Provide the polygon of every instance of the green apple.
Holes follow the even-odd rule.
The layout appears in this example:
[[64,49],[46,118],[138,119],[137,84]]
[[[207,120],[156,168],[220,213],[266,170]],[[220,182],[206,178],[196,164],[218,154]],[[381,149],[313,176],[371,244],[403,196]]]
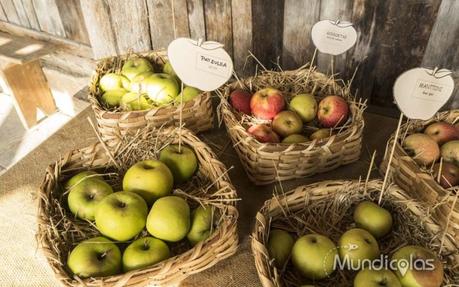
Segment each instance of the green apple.
[[303,135],[299,134],[292,134],[286,137],[282,140],[282,143],[299,143],[308,142],[309,140],[308,138]]
[[291,256],[293,265],[303,276],[314,280],[326,278],[334,272],[335,259],[338,253],[336,245],[328,238],[322,235],[316,234],[309,234],[301,237],[297,240],[293,246]]
[[393,221],[392,216],[389,211],[370,201],[363,201],[357,205],[354,211],[353,217],[358,227],[362,228],[368,231],[376,238],[380,238],[389,233],[392,227]]
[[136,110],[145,110],[150,109],[154,106],[153,105],[151,101],[146,95],[147,94],[140,94],[136,92],[131,92],[127,93],[121,98],[120,105],[123,110],[131,111]]
[[193,246],[202,241],[206,240],[211,234],[212,225],[213,219],[213,211],[214,211],[213,207],[209,205],[199,206],[198,208],[194,209],[191,215],[191,226],[190,230],[187,235],[187,238]]
[[318,106],[317,102],[313,95],[309,94],[299,94],[295,96],[294,96],[290,102],[289,105],[289,109],[296,112],[301,118],[305,123],[310,122],[316,117]]
[[98,229],[103,235],[118,241],[125,241],[131,239],[141,232],[145,225],[148,212],[148,208],[146,203],[141,196],[135,193],[126,191],[120,191],[107,196],[99,204],[96,210],[95,218],[95,222]]
[[123,65],[121,71],[122,74],[131,81],[139,74],[147,71],[154,72],[154,69],[152,65],[147,59],[139,57],[135,57],[127,60]]
[[123,95],[127,93],[127,91],[123,89],[118,89],[114,90],[111,90],[107,91],[102,95],[101,99],[102,103],[111,108],[118,107],[120,104],[121,99]]
[[143,81],[142,86],[143,91],[147,93],[150,99],[158,105],[166,105],[174,102],[180,91],[178,84],[174,77],[170,75],[162,73],[158,73],[149,76]]
[[146,71],[146,72],[141,73],[136,76],[135,77],[130,83],[129,89],[128,90],[132,92],[141,93],[145,93],[146,90],[145,79],[149,77],[154,74],[154,73],[150,71]]
[[174,144],[170,144],[163,149],[160,153],[159,158],[160,161],[167,165],[172,173],[175,183],[178,184],[188,181],[194,175],[198,168],[198,161],[193,149],[185,145],[181,145],[180,150],[178,145]]
[[168,75],[174,76],[177,81],[177,82],[180,86],[181,82],[181,81],[172,67],[172,66],[170,62],[171,61],[167,61],[163,67],[163,73],[170,74]]
[[343,234],[339,240],[338,244],[339,248],[339,253],[341,260],[348,262],[352,267],[365,267],[363,260],[373,260],[377,258],[380,254],[379,246],[378,243],[371,233],[363,229],[358,228],[354,228],[347,231]]
[[148,232],[155,237],[170,242],[176,242],[181,240],[188,234],[190,227],[190,208],[185,200],[176,196],[167,196],[159,199],[154,203],[148,215],[146,227]]
[[170,251],[168,245],[164,242],[158,239],[151,237],[145,237],[136,240],[129,245],[125,250],[123,254],[122,260],[123,264],[123,268],[125,272],[138,269],[149,266],[153,265],[170,257]]
[[129,81],[125,76],[113,73],[107,73],[101,77],[99,81],[99,85],[103,92],[104,91],[114,90],[121,89],[125,89],[130,86],[129,85]]
[[293,237],[287,232],[283,230],[277,229],[272,229],[270,232],[268,242],[268,246],[267,246],[270,257],[274,260],[274,265],[278,268],[282,268],[288,260],[290,256],[294,241]]
[[401,248],[394,253],[392,257],[392,260],[397,262],[396,270],[396,274],[399,279],[402,286],[405,287],[440,287],[442,284],[444,275],[444,271],[442,263],[432,251],[420,246],[409,245]]
[[182,95],[183,97],[182,102],[184,103],[192,100],[198,96],[202,93],[202,91],[196,88],[189,86],[185,86],[183,90],[176,99],[176,101],[179,105],[180,104],[181,98]]
[[74,176],[66,183],[65,188],[70,191],[67,200],[70,211],[76,216],[85,220],[94,220],[96,207],[101,201],[105,197],[113,192],[112,187],[93,171],[86,171],[85,172],[81,172]]
[[313,140],[319,140],[323,139],[328,138],[332,135],[332,133],[331,129],[326,128],[322,128],[315,131],[310,135],[310,139]]
[[172,190],[174,181],[173,175],[170,169],[162,162],[158,160],[145,160],[137,163],[128,169],[123,178],[123,190],[127,191],[131,191],[136,193],[143,197],[146,202],[150,205],[157,199],[170,194]]
[[121,253],[117,245],[105,237],[96,237],[80,242],[71,252],[67,261],[67,265],[72,273],[83,279],[91,277],[98,277],[115,275],[120,273],[122,265],[121,262]]
[[397,277],[392,271],[386,269],[376,270],[366,269],[362,269],[364,270],[359,271],[354,279],[353,287],[402,287],[402,286]]

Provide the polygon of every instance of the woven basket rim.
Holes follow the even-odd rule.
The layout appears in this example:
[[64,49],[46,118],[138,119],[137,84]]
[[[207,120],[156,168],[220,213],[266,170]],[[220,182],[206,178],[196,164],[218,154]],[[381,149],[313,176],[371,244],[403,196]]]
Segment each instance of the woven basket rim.
[[[129,52],[126,54],[115,56],[106,57],[98,60],[95,71],[91,78],[89,89],[88,97],[94,112],[107,114],[113,116],[123,116],[127,114],[144,115],[152,111],[164,110],[169,111],[173,111],[180,108],[180,105],[175,106],[171,104],[163,106],[155,106],[149,109],[132,111],[113,110],[109,110],[103,107],[99,101],[99,97],[103,94],[97,92],[97,86],[100,79],[103,74],[100,71],[111,61],[118,59],[122,62],[126,61],[130,57],[140,57],[145,58],[154,56],[161,60],[163,65],[167,57],[166,49],[160,49],[158,50],[150,50],[142,52]],[[182,104],[184,106],[187,104],[202,100],[203,97],[210,96],[210,92],[202,91],[198,96],[189,101]]]
[[[351,115],[357,119],[353,119],[351,124],[344,129],[341,133],[322,140],[311,140],[301,143],[261,143],[251,135],[247,131],[237,118],[236,113],[227,100],[230,94],[230,89],[241,86],[241,82],[245,83],[251,81],[268,73],[289,76],[307,68],[303,67],[295,70],[275,71],[265,71],[261,74],[233,81],[220,89],[222,95],[221,106],[221,115],[228,129],[232,129],[236,130],[248,139],[246,143],[257,145],[264,147],[275,147],[277,151],[282,146],[287,153],[290,149],[299,147],[305,150],[310,150],[312,145],[318,148],[322,146],[327,146],[333,143],[343,141],[348,137],[353,134],[352,128],[362,131],[364,127],[364,119],[362,114]],[[347,97],[343,97],[349,105],[351,112],[358,111],[364,112],[366,104],[361,102],[357,102],[351,98],[350,92]],[[326,75],[315,70],[310,73],[324,77],[326,77]],[[316,100],[319,96],[315,96]],[[339,83],[336,80],[335,83]],[[295,151],[299,151],[296,148]]]
[[[39,247],[43,252],[57,279],[67,286],[80,286],[80,283],[89,286],[98,286],[102,284],[108,286],[144,286],[153,281],[157,284],[169,284],[178,282],[193,274],[197,273],[214,265],[220,261],[236,253],[238,242],[237,226],[238,212],[236,206],[237,193],[228,176],[226,167],[218,159],[213,151],[190,131],[184,128],[166,127],[159,134],[169,134],[174,130],[180,132],[184,142],[198,142],[201,148],[194,151],[204,157],[209,157],[208,161],[200,161],[199,166],[205,165],[215,175],[215,186],[225,187],[225,196],[234,200],[218,202],[224,207],[224,215],[218,226],[209,238],[184,252],[152,266],[112,276],[93,278],[83,280],[72,278],[63,266],[64,262],[60,262],[50,244],[51,238],[46,228],[50,222],[49,213],[47,208],[49,198],[47,192],[51,189],[56,188],[62,168],[72,163],[72,158],[76,157],[79,159],[83,156],[82,152],[88,152],[91,156],[88,167],[93,168],[105,166],[110,161],[102,143],[98,142],[82,148],[69,151],[46,169],[44,180],[39,190],[38,211],[37,215],[38,227],[36,238]],[[76,166],[70,166],[70,170],[88,169],[87,164],[82,165],[79,161]],[[216,250],[214,255],[209,259],[211,249]],[[104,157],[102,162],[97,158],[101,153]],[[201,265],[197,267],[191,265],[197,262]]]
[[[280,279],[279,272],[269,259],[269,253],[266,246],[262,243],[266,240],[259,234],[267,235],[270,228],[271,222],[271,212],[274,210],[281,210],[279,213],[283,215],[282,208],[278,206],[285,206],[289,205],[291,200],[298,198],[307,193],[309,196],[309,201],[316,199],[321,200],[325,197],[339,195],[334,191],[332,192],[328,189],[338,189],[344,185],[349,186],[349,190],[361,189],[358,192],[362,189],[368,190],[372,189],[375,192],[382,187],[382,181],[377,179],[364,182],[357,180],[328,180],[299,186],[282,194],[276,195],[265,201],[263,205],[257,213],[255,223],[252,231],[251,240],[252,252],[255,259],[255,264],[259,278],[263,286],[268,287],[277,287],[284,286]],[[386,194],[390,194],[406,201],[407,209],[414,214],[415,211],[419,212],[423,210],[421,204],[410,198],[408,194],[395,184],[390,184],[386,190]],[[441,226],[435,222],[431,217],[426,217],[423,224],[435,240],[440,241],[435,236],[435,231],[441,230]],[[449,248],[448,250],[457,250],[459,246],[453,239],[445,236],[445,241]],[[459,268],[459,255],[456,251],[453,261],[457,263],[454,268]],[[327,191],[322,188],[327,186]]]
[[[419,177],[419,180],[430,184],[434,186],[437,190],[441,190],[448,197],[455,197],[454,193],[457,189],[457,185],[450,188],[444,188],[428,173],[421,168],[414,160],[411,156],[409,156],[402,146],[400,137],[396,143],[396,147],[397,153],[394,153],[394,157],[403,157],[403,161],[409,162],[411,165],[416,167],[419,172],[427,175],[427,177]],[[416,120],[413,122],[408,122],[403,124],[400,128],[400,134],[405,134],[407,135],[412,134],[414,130],[421,127],[423,128],[432,123],[445,120],[453,116],[459,120],[459,109],[455,109],[453,110],[445,111],[437,113],[435,116],[428,120]],[[391,135],[387,143],[386,149],[386,153],[383,157],[386,158],[388,149],[394,141],[395,137],[395,132],[391,134]],[[384,171],[385,174],[385,168]]]

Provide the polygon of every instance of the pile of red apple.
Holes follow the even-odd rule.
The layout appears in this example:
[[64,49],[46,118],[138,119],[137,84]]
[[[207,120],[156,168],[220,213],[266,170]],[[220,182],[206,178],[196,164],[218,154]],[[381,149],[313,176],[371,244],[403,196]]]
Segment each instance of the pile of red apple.
[[83,241],[77,244],[70,253],[67,260],[67,266],[71,273],[81,278],[109,276],[153,265],[174,255],[168,246],[186,239],[185,244],[193,246],[208,238],[212,233],[214,208],[209,205],[200,205],[192,211],[186,200],[171,194],[175,185],[190,181],[198,169],[198,161],[194,152],[189,146],[167,145],[160,153],[159,159],[142,160],[130,167],[126,172],[122,180],[123,191],[113,192],[112,186],[107,183],[102,176],[92,171],[84,171],[75,175],[66,182],[65,187],[68,194],[67,198],[68,208],[74,216],[96,227],[100,235]]
[[[347,121],[349,114],[349,108],[348,104],[341,96],[331,95],[325,97],[318,103],[313,95],[307,93],[295,94],[288,103],[285,94],[278,90],[273,88],[265,88],[252,93],[245,90],[237,89],[230,94],[229,101],[233,108],[237,111],[243,114],[252,116],[257,119],[266,121],[266,123],[258,124],[254,124],[248,127],[247,131],[260,142],[265,143],[300,143],[327,138],[331,136],[334,128],[344,125]],[[314,132],[306,135],[305,126],[315,130]],[[318,127],[314,128],[315,123]]]
[[[381,253],[378,242],[391,233],[393,222],[391,212],[371,201],[361,201],[354,210],[353,215],[355,228],[351,228],[343,233],[336,244],[328,237],[317,233],[310,233],[302,235],[295,239],[292,234],[282,229],[272,229],[269,236],[267,248],[274,265],[280,270],[287,268],[290,262],[299,275],[316,283],[331,277],[334,272],[341,272],[346,269],[356,272],[353,281],[353,287],[374,287],[378,286],[397,287],[440,287],[443,281],[444,271],[442,263],[433,251],[418,245],[408,245],[395,250],[386,265],[380,258],[390,258]],[[431,264],[432,268],[415,268],[413,264]],[[407,263],[405,269],[401,263]]]
[[143,110],[151,109],[155,106],[162,106],[172,104],[180,104],[180,101],[185,102],[192,100],[202,92],[194,87],[184,85],[183,91],[181,91],[180,80],[171,66],[170,62],[166,62],[161,71],[155,71],[153,64],[146,58],[136,56],[129,59],[124,63],[119,73],[110,72],[102,76],[99,81],[99,86],[103,93],[100,100],[107,108],[119,109],[124,111]]
[[459,126],[444,122],[437,122],[431,124],[426,127],[423,133],[415,133],[406,137],[403,142],[403,147],[408,154],[413,157],[414,161],[423,167],[429,170],[433,167],[433,175],[437,181],[440,172],[439,184],[446,189],[453,186],[459,185]]

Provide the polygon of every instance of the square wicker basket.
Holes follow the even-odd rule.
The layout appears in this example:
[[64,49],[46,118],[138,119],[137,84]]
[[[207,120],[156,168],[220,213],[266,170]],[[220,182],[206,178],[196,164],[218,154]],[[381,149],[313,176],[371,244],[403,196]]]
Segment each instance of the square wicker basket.
[[[197,206],[205,199],[214,207],[218,216],[215,220],[215,228],[210,237],[191,248],[186,243],[171,245],[173,257],[154,265],[115,276],[82,279],[73,276],[66,266],[67,257],[74,246],[81,241],[96,236],[101,236],[94,226],[73,216],[66,206],[66,198],[63,188],[63,182],[78,171],[87,170],[94,170],[102,173],[119,171],[114,167],[112,157],[117,161],[117,152],[110,157],[102,143],[97,143],[87,147],[69,152],[55,163],[47,168],[44,180],[39,192],[38,223],[38,229],[37,240],[40,247],[59,281],[66,286],[166,286],[176,284],[190,275],[205,270],[235,253],[238,245],[237,224],[238,213],[235,205],[237,194],[227,175],[227,171],[224,165],[219,161],[209,147],[188,130],[170,127],[163,130],[151,132],[149,136],[138,139],[150,143],[161,141],[175,144],[180,133],[182,143],[193,148],[198,159],[199,169],[194,179],[198,182],[208,182],[191,193],[187,193],[186,189],[175,195],[182,196],[192,206]],[[145,158],[138,158],[134,155],[143,153],[135,150],[128,159],[134,163]],[[120,184],[121,174],[111,182],[117,188]],[[131,136],[125,144],[131,146],[137,143]],[[141,235],[147,232],[143,231]]]
[[[366,106],[364,103],[355,101],[350,94],[349,87],[335,81],[323,74],[306,68],[302,68],[297,70],[277,72],[273,71],[266,71],[259,75],[236,81],[222,88],[222,101],[220,107],[220,112],[228,132],[245,170],[250,180],[259,186],[279,181],[305,177],[332,170],[340,166],[357,161],[360,157],[362,142],[362,134],[364,123],[363,112]],[[315,91],[315,95],[318,100],[327,95],[333,94],[341,96],[348,102],[351,114],[345,125],[334,129],[337,133],[326,139],[293,144],[277,143],[261,143],[247,132],[248,123],[244,121],[244,116],[232,108],[228,101],[231,91],[237,88],[244,88],[253,92],[266,87],[272,87],[278,89],[286,96],[288,101],[293,94],[298,93]]]
[[[401,144],[405,136],[417,132],[422,132],[426,126],[434,122],[443,121],[454,123],[458,122],[459,118],[459,110],[453,110],[437,113],[432,119],[424,121],[418,120],[409,122],[401,126],[399,140],[396,144],[394,154],[391,165],[391,170],[390,177],[412,197],[424,203],[430,210],[439,223],[445,228],[447,223],[449,232],[459,241],[459,201],[456,204],[453,210],[452,207],[455,201],[455,192],[458,192],[457,186],[452,188],[446,189],[439,185],[433,176],[426,170],[422,168],[406,153]],[[387,143],[385,155],[380,168],[381,173],[385,174],[387,169],[390,153],[394,140],[393,134]]]
[[89,86],[89,96],[95,116],[97,122],[97,126],[103,140],[110,147],[125,134],[130,131],[134,131],[147,125],[158,127],[165,125],[179,126],[181,116],[182,122],[186,128],[196,133],[208,130],[213,127],[213,114],[211,96],[210,92],[204,92],[197,97],[185,103],[181,106],[171,105],[156,107],[149,110],[135,111],[128,111],[110,110],[103,106],[99,100],[102,94],[99,84],[100,78],[105,74],[111,72],[119,72],[128,57],[143,57],[149,60],[153,65],[156,71],[161,71],[167,59],[166,51],[151,51],[139,54],[131,54],[106,58],[99,61]]

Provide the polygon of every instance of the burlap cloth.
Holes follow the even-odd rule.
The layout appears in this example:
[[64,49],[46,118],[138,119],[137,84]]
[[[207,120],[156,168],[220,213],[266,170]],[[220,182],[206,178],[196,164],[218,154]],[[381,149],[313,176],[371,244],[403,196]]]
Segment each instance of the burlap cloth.
[[[67,151],[89,145],[97,140],[86,118],[93,113],[88,108],[21,161],[0,177],[0,286],[59,286],[45,258],[37,247],[35,240],[36,224],[37,190],[43,178],[45,168]],[[203,134],[199,136],[212,147],[227,167],[235,166],[229,173],[242,201],[238,205],[240,216],[239,224],[240,246],[238,253],[232,257],[203,272],[188,278],[180,286],[197,286],[201,287],[214,286],[260,286],[250,249],[250,235],[254,217],[263,202],[272,195],[273,186],[257,187],[251,184],[248,180],[226,134],[224,127]],[[392,119],[366,113],[366,124],[364,136],[364,145],[361,161],[340,168],[335,171],[309,178],[284,183],[283,188],[287,190],[296,186],[326,179],[356,179],[367,174],[371,153],[376,149],[378,153],[378,159],[382,157],[387,139],[397,123]]]

